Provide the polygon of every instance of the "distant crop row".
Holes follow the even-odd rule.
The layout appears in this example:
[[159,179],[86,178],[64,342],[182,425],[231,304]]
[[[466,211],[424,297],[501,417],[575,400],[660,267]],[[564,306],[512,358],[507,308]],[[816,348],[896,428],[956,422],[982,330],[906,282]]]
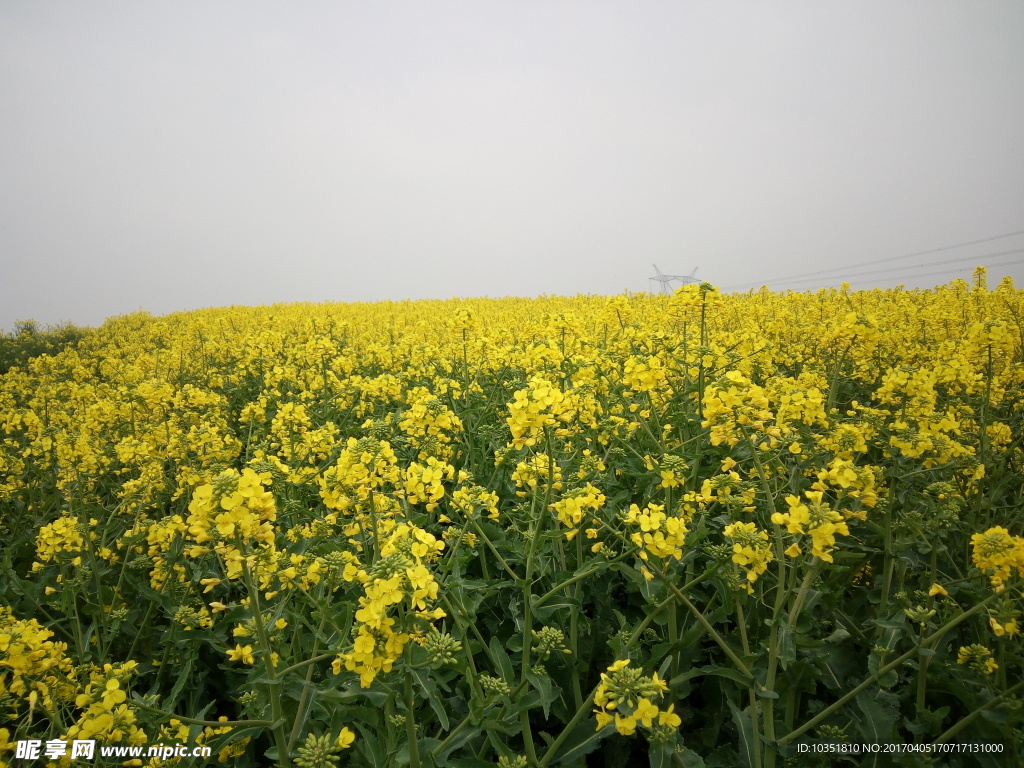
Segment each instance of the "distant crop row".
[[88,333],[87,329],[77,327],[68,323],[55,326],[42,327],[34,321],[18,321],[10,333],[0,333],[0,374],[4,374],[14,366],[24,368],[30,359],[43,355],[55,355],[66,347],[73,347]]

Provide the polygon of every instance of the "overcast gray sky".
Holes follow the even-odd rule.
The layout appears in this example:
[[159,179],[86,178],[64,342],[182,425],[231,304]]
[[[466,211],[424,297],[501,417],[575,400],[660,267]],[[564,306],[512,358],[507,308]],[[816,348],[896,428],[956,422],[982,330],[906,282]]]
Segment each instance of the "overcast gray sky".
[[[496,2],[491,0],[416,2],[67,2],[1,0],[0,13],[0,329],[26,318],[96,325],[108,316],[144,309],[155,314],[205,306],[307,300],[367,301],[435,297],[601,293],[648,290],[653,262],[668,274],[691,272],[724,287],[815,288],[846,273],[778,280],[1024,230],[1024,4],[1016,0],[793,2]],[[854,287],[932,285],[969,273],[975,254],[1024,285],[1024,234],[863,268],[849,278]]]

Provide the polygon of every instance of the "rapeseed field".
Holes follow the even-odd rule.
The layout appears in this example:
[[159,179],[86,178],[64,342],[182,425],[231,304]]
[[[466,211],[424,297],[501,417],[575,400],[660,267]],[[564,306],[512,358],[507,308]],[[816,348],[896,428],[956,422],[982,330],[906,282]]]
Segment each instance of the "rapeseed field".
[[[980,269],[973,279],[934,289],[723,294],[704,282],[663,295],[224,307],[160,317],[138,314],[115,318],[55,355],[37,357],[0,377],[0,765],[74,765],[73,743],[142,748],[94,759],[111,765],[454,766],[653,765],[657,766],[1008,765],[1023,751],[1021,614],[1024,579],[1024,293],[1005,280],[992,290]],[[171,743],[211,748],[204,761],[150,755],[148,746]]]

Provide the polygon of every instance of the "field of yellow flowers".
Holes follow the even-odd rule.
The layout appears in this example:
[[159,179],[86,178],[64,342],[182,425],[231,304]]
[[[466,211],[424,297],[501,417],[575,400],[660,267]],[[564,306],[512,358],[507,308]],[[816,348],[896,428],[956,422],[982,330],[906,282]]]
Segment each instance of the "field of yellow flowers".
[[[158,318],[140,314],[115,318],[55,355],[38,357],[0,378],[0,765],[74,765],[69,756],[19,761],[19,740],[92,740],[101,745],[203,744],[232,766],[583,766],[1010,765],[1023,750],[1021,616],[1024,572],[1024,295],[1007,280],[990,290],[980,269],[973,280],[930,290],[722,295],[708,284],[685,286],[672,295],[289,305],[211,309]],[[897,758],[864,748],[902,749]],[[127,764],[162,765],[146,755]]]

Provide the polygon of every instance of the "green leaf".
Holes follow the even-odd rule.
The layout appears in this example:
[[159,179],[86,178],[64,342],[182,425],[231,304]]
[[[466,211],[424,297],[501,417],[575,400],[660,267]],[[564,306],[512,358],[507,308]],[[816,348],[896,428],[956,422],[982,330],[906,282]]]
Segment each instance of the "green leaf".
[[753,739],[753,727],[750,714],[745,710],[741,710],[731,701],[727,701],[739,735],[739,755],[744,758],[747,768],[752,768],[755,764],[755,747]]
[[[889,688],[896,684],[898,680],[898,673],[894,670],[890,670],[878,678],[878,685],[883,688]],[[877,653],[873,652],[868,656],[868,669],[871,675],[877,675],[880,668],[886,665]]]
[[206,745],[210,747],[212,756],[209,760],[213,760],[217,757],[218,752],[231,742],[245,738],[257,739],[260,734],[269,729],[264,726],[254,726],[252,727],[236,727],[227,733],[217,735],[213,738],[207,741]]
[[672,764],[672,756],[674,752],[674,745],[671,743],[663,743],[659,744],[651,743],[649,746],[649,765],[653,768],[666,768]]
[[375,730],[360,722],[354,721],[353,724],[360,734],[354,745],[362,754],[368,758],[366,762],[371,765],[386,765],[390,762],[383,746],[377,738]]
[[680,757],[685,768],[705,768],[705,763],[702,757],[692,750],[684,747],[680,753]]
[[328,689],[317,692],[317,698],[321,700],[328,700],[340,702],[345,702],[352,701],[361,697],[366,699],[375,706],[382,707],[388,698],[388,694],[379,690],[355,688],[347,689]]
[[792,630],[788,624],[780,623],[778,627],[778,645],[779,661],[784,671],[787,670],[790,664],[796,660],[796,655],[794,647]]
[[665,679],[672,662],[672,656],[667,656],[664,660],[659,667],[657,671],[658,677],[663,680]]
[[497,637],[492,636],[490,640],[489,645],[492,657],[498,665],[500,674],[503,679],[510,684],[514,681],[515,677],[514,671],[511,660],[501,643]]
[[431,708],[437,716],[443,730],[446,731],[450,730],[450,723],[443,703],[439,697],[436,686],[431,679],[423,676],[419,670],[414,670],[412,673],[420,688],[420,692],[427,700]]
[[[436,739],[430,738],[422,738],[417,741],[419,750],[420,764],[423,768],[434,768],[435,764],[430,753],[441,743]],[[401,747],[396,754],[395,761],[397,765],[409,765],[411,761],[409,753],[409,743],[405,742]]]
[[856,699],[858,707],[863,715],[858,721],[860,731],[866,740],[873,743],[893,742],[893,733],[899,713],[899,700],[896,695],[877,689],[863,692]]
[[599,731],[595,730],[594,721],[588,718],[577,725],[556,754],[550,764],[569,763],[575,762],[584,756],[593,752],[599,747],[601,741],[609,735],[615,733],[614,727],[609,726]]
[[561,595],[558,596],[554,596],[539,606],[533,605],[533,613],[536,618],[541,621],[546,620],[555,614],[564,614],[565,623],[568,623],[568,618],[572,610],[581,608],[581,603],[577,600]]
[[519,733],[521,729],[518,719],[518,712],[512,712],[516,719],[511,722],[504,720],[499,720],[492,718],[487,719],[482,722],[480,728],[484,732],[489,733],[496,731],[509,735],[515,735]]
[[839,625],[832,634],[825,638],[825,642],[830,643],[839,643],[851,637],[851,634],[843,627]]
[[693,668],[671,679],[670,684],[672,688],[685,682],[693,678],[701,676],[718,676],[727,678],[736,682],[744,688],[750,687],[751,679],[734,669],[709,665],[698,668]]
[[[451,765],[456,765],[468,758],[458,758],[448,761],[448,757],[454,752],[480,734],[480,729],[473,727],[464,727],[447,745],[442,751],[438,753],[435,759],[438,766]],[[491,763],[489,768],[493,768],[493,763]]]
[[905,617],[901,616],[899,617],[893,617],[887,620],[876,619],[872,621],[877,627],[895,632],[897,637],[908,629],[909,626]]
[[829,688],[833,690],[842,689],[845,680],[853,674],[859,668],[859,664],[852,649],[844,645],[831,648],[819,662],[822,673],[822,682]]
[[171,691],[163,701],[161,708],[166,711],[174,711],[176,704],[181,693],[190,680],[195,657],[194,653],[188,653],[181,668],[176,671],[178,676]]
[[464,758],[458,758],[451,760],[446,764],[452,768],[494,768],[495,762],[489,761],[474,757],[466,757]]
[[539,695],[540,705],[542,706],[545,718],[549,718],[549,712],[550,706],[558,697],[560,690],[552,685],[552,681],[550,677],[546,675],[538,675],[532,672],[528,672],[527,679],[536,690]]
[[169,594],[155,590],[149,585],[148,580],[137,577],[130,573],[126,572],[125,579],[130,585],[150,600],[155,602],[162,607],[173,613],[173,599]]

